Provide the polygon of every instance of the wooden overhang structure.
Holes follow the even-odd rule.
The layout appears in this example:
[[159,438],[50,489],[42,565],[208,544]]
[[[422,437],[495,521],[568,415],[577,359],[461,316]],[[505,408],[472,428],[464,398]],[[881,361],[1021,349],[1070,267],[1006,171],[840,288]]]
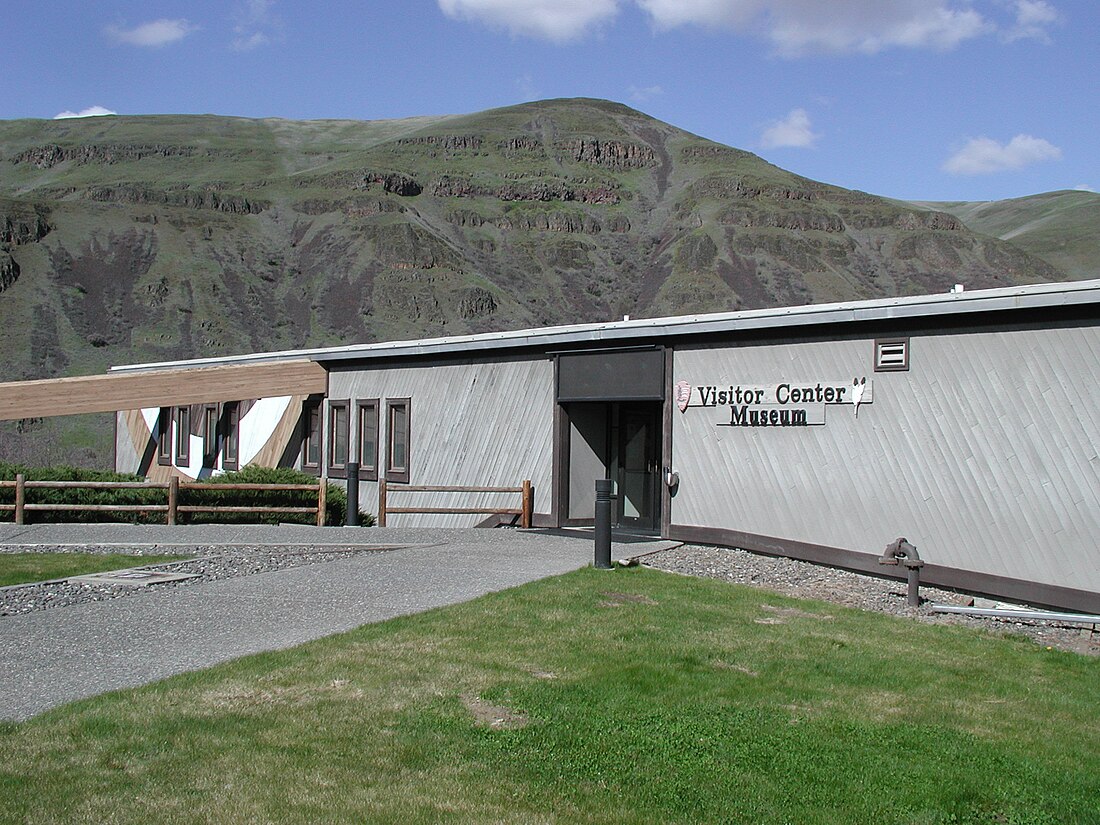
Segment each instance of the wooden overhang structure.
[[264,363],[162,369],[18,382],[0,383],[0,420],[4,420],[132,410],[154,407],[166,407],[290,395],[324,394],[327,387],[328,370],[313,360],[299,359]]

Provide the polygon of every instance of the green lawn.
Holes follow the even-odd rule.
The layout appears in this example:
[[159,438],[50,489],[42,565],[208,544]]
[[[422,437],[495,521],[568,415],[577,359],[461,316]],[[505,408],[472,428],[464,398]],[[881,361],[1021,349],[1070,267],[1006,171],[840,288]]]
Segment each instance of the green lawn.
[[37,582],[91,573],[116,570],[182,559],[178,556],[139,556],[127,554],[45,553],[0,553],[0,586]]
[[1100,822],[1100,660],[957,628],[934,626],[644,569],[609,572],[588,569],[449,608],[371,626],[285,651],[249,657],[213,669],[69,705],[22,724],[0,726],[0,822],[398,822],[795,823],[1091,823]]

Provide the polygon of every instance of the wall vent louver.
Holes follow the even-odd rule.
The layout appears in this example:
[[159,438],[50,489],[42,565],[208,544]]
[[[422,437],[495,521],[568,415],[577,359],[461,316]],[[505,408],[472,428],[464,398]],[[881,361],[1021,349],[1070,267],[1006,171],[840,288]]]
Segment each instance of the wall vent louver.
[[878,372],[887,371],[905,371],[909,369],[909,338],[896,338],[894,339],[875,339],[875,349],[874,370]]

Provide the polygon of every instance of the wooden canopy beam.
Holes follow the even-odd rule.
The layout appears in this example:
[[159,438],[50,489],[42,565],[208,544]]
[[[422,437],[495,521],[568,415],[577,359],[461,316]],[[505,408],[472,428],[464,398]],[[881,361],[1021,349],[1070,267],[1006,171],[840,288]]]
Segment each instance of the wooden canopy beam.
[[169,369],[144,372],[132,372],[19,382],[0,383],[0,420],[7,420],[188,405],[291,395],[306,395],[327,392],[327,370],[309,359],[258,364]]

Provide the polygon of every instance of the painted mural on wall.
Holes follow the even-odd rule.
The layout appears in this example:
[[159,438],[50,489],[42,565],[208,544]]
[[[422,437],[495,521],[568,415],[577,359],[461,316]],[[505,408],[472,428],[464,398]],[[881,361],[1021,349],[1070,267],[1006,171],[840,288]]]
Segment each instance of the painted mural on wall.
[[[161,408],[153,407],[119,414],[118,426],[128,437],[130,447],[116,452],[116,470],[140,474],[151,480],[165,480],[171,476],[194,480],[218,475],[229,469],[254,465],[266,467],[289,466],[297,461],[296,445],[301,436],[300,415],[305,396],[281,396],[237,402],[240,413],[236,423],[236,458],[232,465],[227,463],[225,453],[227,432],[219,428],[213,443],[206,437],[201,405],[194,407],[188,416],[189,425],[186,432],[179,432],[179,418],[169,415],[170,427],[161,432]],[[216,409],[215,420],[224,424],[222,405]]]

